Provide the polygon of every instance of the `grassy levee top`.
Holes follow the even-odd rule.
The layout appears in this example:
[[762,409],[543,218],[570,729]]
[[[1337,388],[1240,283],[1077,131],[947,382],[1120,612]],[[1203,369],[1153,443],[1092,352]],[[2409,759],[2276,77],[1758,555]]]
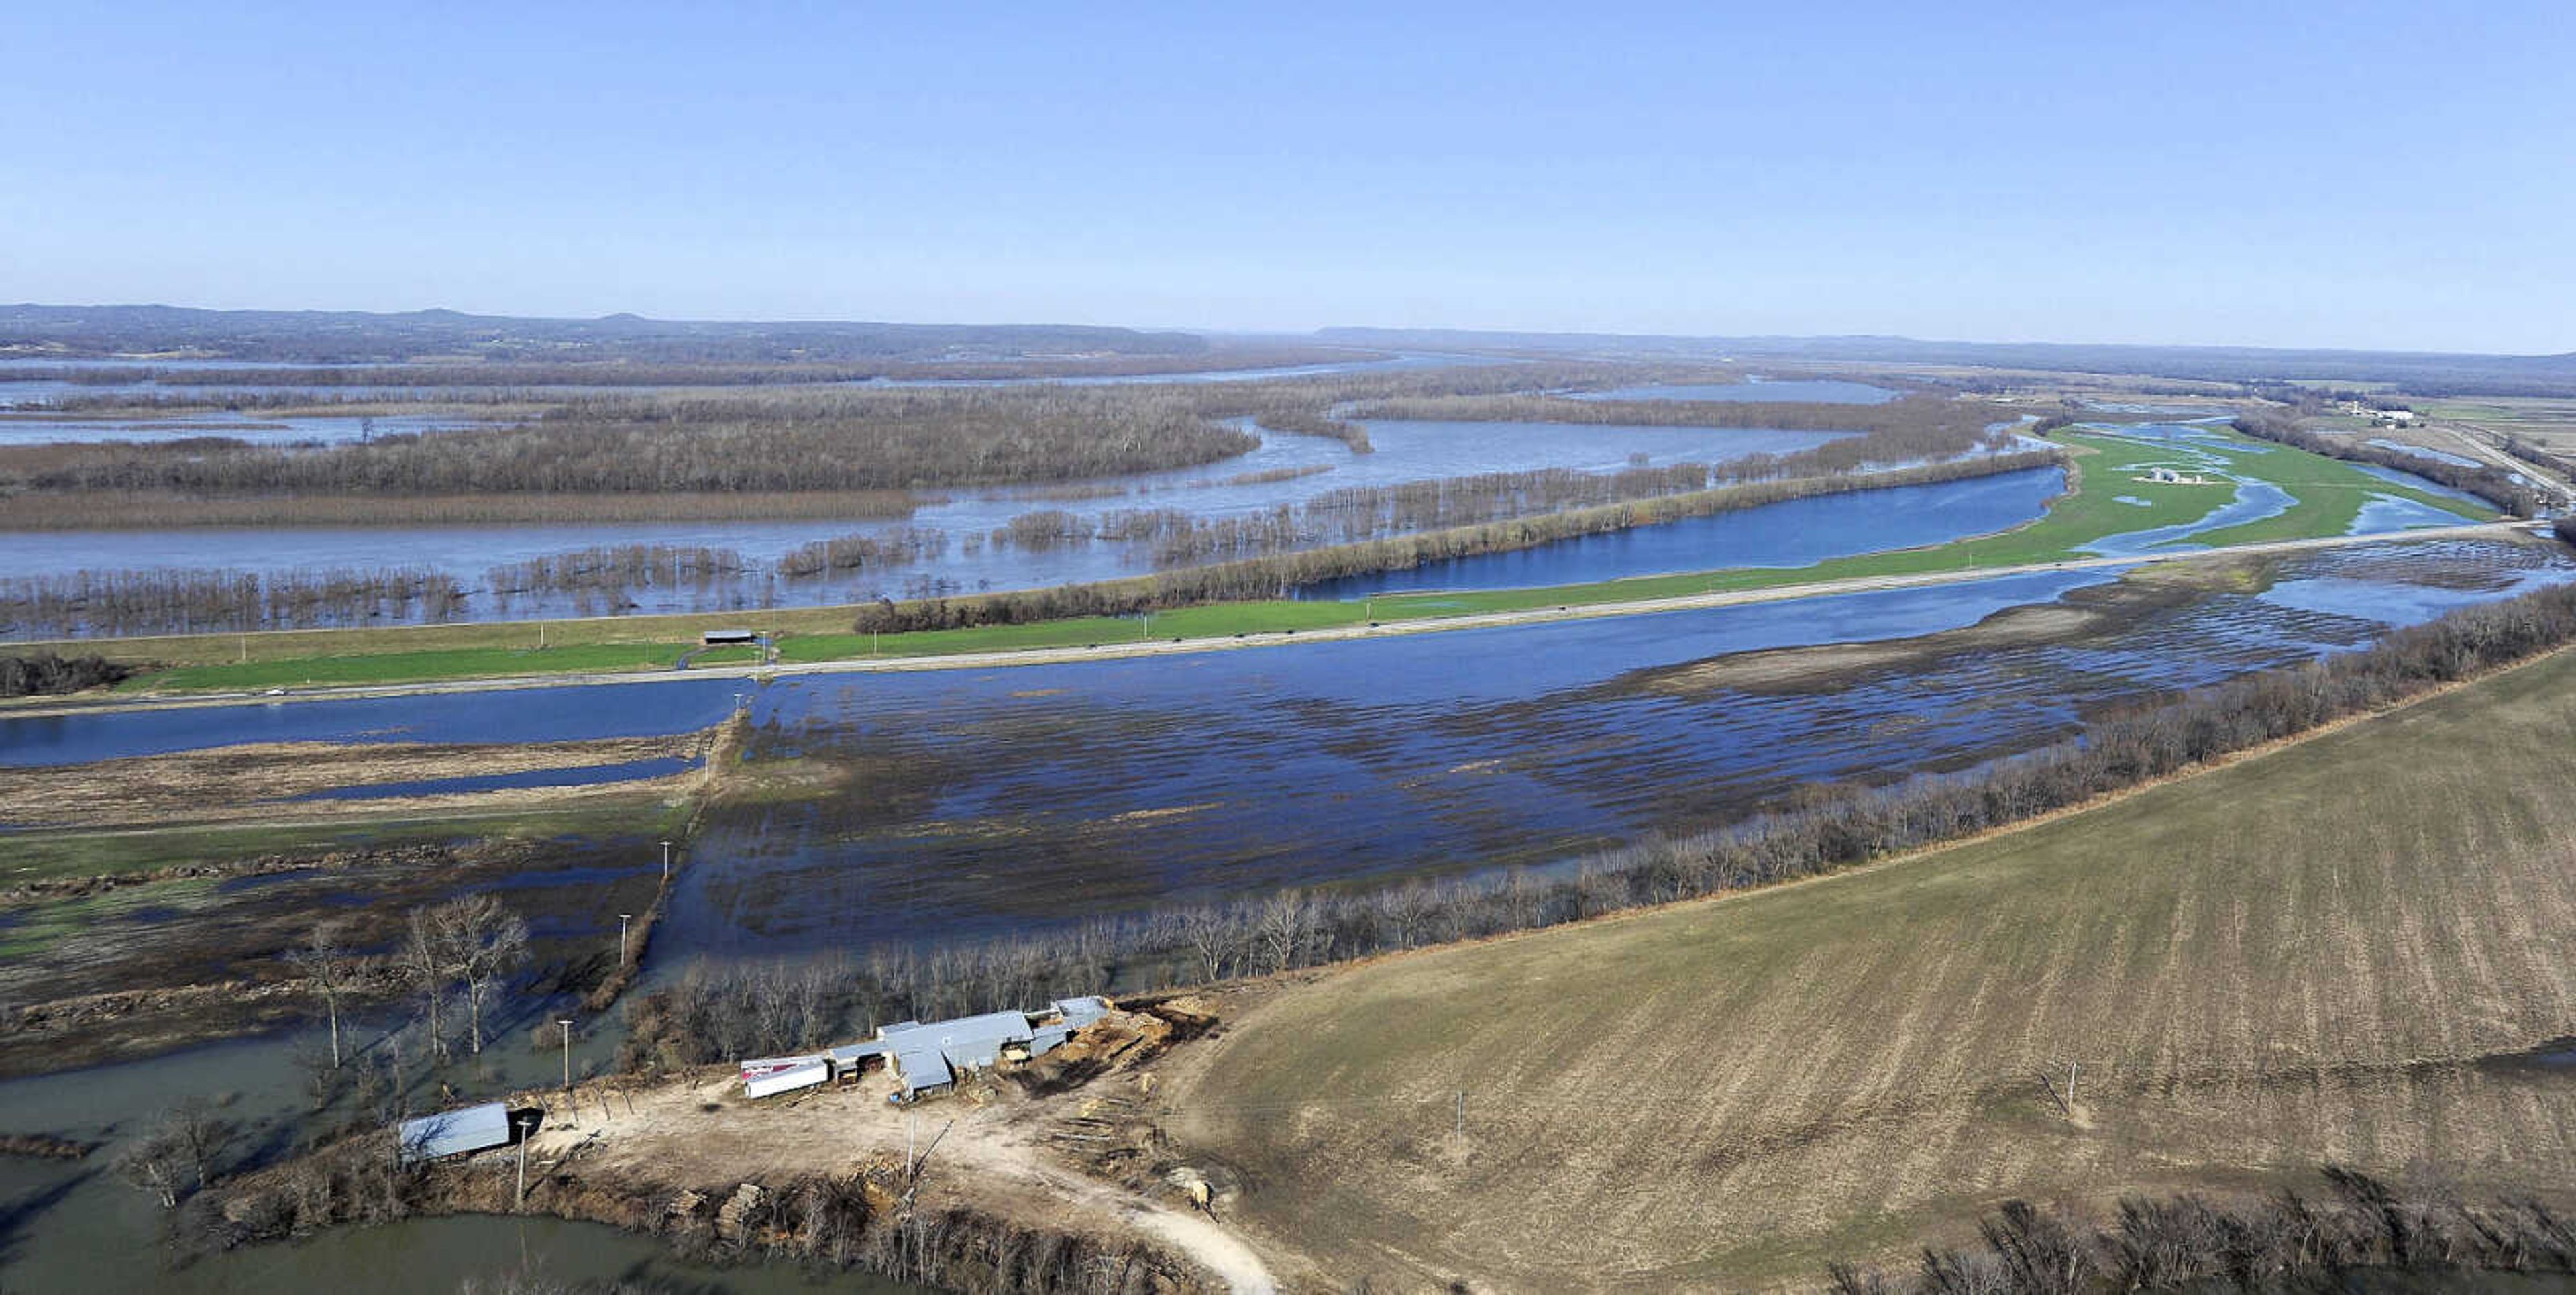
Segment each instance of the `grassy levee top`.
[[[1259,989],[1209,1049],[1164,1077],[1179,1155],[1233,1168],[1251,1185],[1231,1220],[1341,1286],[1366,1275],[1397,1287],[1727,1289],[1821,1281],[1834,1258],[1906,1262],[1916,1243],[1973,1241],[1975,1217],[2011,1197],[2107,1209],[2123,1192],[2263,1191],[2333,1161],[2394,1178],[2417,1160],[2441,1166],[2465,1189],[2576,1203],[2576,1074],[2523,1059],[2576,1018],[2576,899],[2565,842],[2576,838],[2576,777],[2564,745],[2576,717],[2576,652],[2565,653],[2253,759],[2028,828],[1829,878],[1345,968]],[[2043,1070],[2062,1088],[2070,1061],[2081,1066],[2071,1115],[2042,1088]]]
[[[1965,572],[2085,556],[2084,547],[2111,536],[2198,522],[2234,498],[2233,482],[2153,483],[2143,479],[2154,466],[2173,466],[2192,476],[2203,470],[2174,446],[2126,436],[2067,431],[2050,438],[2071,452],[2070,490],[2052,501],[2044,517],[2006,532],[1939,545],[1847,557],[1794,568],[1736,568],[1527,589],[1386,596],[1362,602],[1270,600],[1211,603],[1135,617],[1096,617],[871,636],[851,633],[852,607],[811,607],[593,619],[221,634],[53,643],[60,652],[102,651],[118,659],[167,667],[123,685],[126,692],[219,691],[671,669],[709,626],[755,626],[778,636],[780,661],[804,662],[1080,647],[1152,638],[1218,639],[1501,612],[1615,603],[1873,577]],[[2334,459],[2220,432],[2193,444],[2228,456],[2227,472],[2280,486],[2298,501],[2278,517],[2189,536],[2178,543],[2219,545],[2343,535],[2373,495],[2399,496],[2472,521],[2491,520],[2495,512],[2436,492],[2391,482]],[[745,652],[700,655],[697,664],[740,664]]]

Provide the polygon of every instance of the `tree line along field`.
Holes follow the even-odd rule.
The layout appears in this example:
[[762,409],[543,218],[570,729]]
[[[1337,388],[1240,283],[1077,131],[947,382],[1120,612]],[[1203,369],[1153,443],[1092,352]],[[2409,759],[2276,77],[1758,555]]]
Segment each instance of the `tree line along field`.
[[[254,500],[264,524],[294,524],[307,506],[318,520],[346,521],[351,497],[378,501],[386,521],[442,522],[498,512],[494,497],[537,495],[571,500],[594,520],[658,518],[657,496],[714,494],[759,499],[786,516],[813,516],[797,497],[1066,482],[1208,464],[1252,449],[1255,439],[1237,424],[1247,418],[1275,432],[1333,437],[1367,453],[1366,431],[1333,412],[1355,401],[1711,376],[1708,371],[1574,363],[1271,380],[1107,386],[901,387],[747,387],[603,391],[523,389],[494,393],[509,409],[509,424],[308,449],[253,446],[209,436],[167,443],[49,444],[0,447],[0,488],[50,525],[80,526],[82,500],[89,526],[191,525],[238,519]],[[1880,406],[1684,402],[1643,412],[1647,421],[1687,426],[1825,428],[1871,433],[1871,450],[1893,460],[1956,452],[2005,414],[1983,402],[1924,396]],[[88,409],[91,414],[314,404],[308,392],[212,392]],[[1600,421],[1580,400],[1546,400],[1579,420]]]
[[[2021,830],[1840,876],[1371,963],[1249,990],[1227,1034],[1166,1077],[1166,1123],[1183,1156],[1232,1169],[1248,1186],[1232,1217],[1323,1279],[1418,1287],[1461,1280],[1502,1289],[1732,1287],[1821,1280],[1836,1259],[1903,1260],[1921,1243],[1973,1240],[1975,1217],[2009,1198],[2072,1203],[2102,1214],[2123,1193],[2263,1192],[2333,1161],[2394,1178],[2431,1164],[2469,1191],[2576,1200],[2576,1075],[2529,1059],[2576,1020],[2576,785],[2563,745],[2576,716],[2576,653],[2567,652],[2256,758]],[[2076,1065],[2072,1112],[2058,1105]]]
[[[134,688],[218,689],[663,668],[709,623],[754,623],[781,636],[781,660],[809,662],[867,656],[938,655],[1135,641],[1153,629],[1159,637],[1212,638],[1561,606],[1643,600],[1837,580],[1970,570],[2067,559],[2104,536],[2197,520],[2229,499],[2228,484],[2133,486],[2128,479],[2173,456],[2166,448],[2132,438],[2059,430],[2050,437],[2069,450],[2070,489],[2036,522],[1998,534],[1949,544],[1834,559],[1800,568],[1754,568],[1473,593],[1390,596],[1360,606],[1259,597],[1284,585],[1474,553],[1764,501],[1806,491],[1900,483],[1965,469],[1935,465],[1874,479],[1834,478],[1764,483],[1552,515],[1532,522],[1468,528],[1062,589],[883,605],[860,609],[856,633],[850,608],[773,609],[712,615],[590,618],[530,625],[492,624],[157,638],[48,645],[66,655],[98,649],[117,661],[175,667],[127,685]],[[2300,502],[2260,533],[2218,534],[2238,542],[2340,534],[2370,493],[2396,493],[2476,522],[2493,518],[2489,510],[2378,479],[2325,456],[2280,446],[2240,457],[2235,471],[2291,489]],[[2119,502],[2133,491],[2145,491],[2147,507]]]

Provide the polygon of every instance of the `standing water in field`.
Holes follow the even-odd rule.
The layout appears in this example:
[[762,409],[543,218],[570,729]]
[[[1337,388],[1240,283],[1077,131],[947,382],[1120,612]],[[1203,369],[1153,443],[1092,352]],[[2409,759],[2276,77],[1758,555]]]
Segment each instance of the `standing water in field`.
[[[1051,525],[1025,530],[1030,520],[1068,520],[1076,533],[1159,534],[1155,514],[1182,514],[1201,523],[1261,518],[1316,503],[1335,491],[1376,490],[1478,474],[1559,471],[1592,474],[1796,453],[1849,435],[1838,432],[1505,423],[1376,421],[1366,424],[1375,451],[1359,454],[1339,441],[1261,431],[1257,449],[1218,464],[1059,485],[955,491],[897,518],[368,527],[211,527],[77,532],[0,530],[0,570],[19,580],[62,580],[87,572],[195,569],[217,553],[223,570],[266,576],[393,569],[453,579],[465,593],[448,618],[473,620],[811,605],[1037,588],[1138,575],[1157,566],[1151,540],[1065,538]],[[630,545],[705,556],[686,578],[584,582],[558,589],[513,574],[528,564],[577,553],[574,569],[613,570],[613,551]],[[780,560],[804,547],[855,538],[877,547],[858,567],[818,568],[803,578],[780,571]],[[9,593],[0,587],[0,633],[82,633],[86,626],[10,626]],[[428,615],[425,609],[373,607],[355,623],[380,624]]]
[[[1733,821],[1807,783],[1960,768],[2065,736],[2088,710],[2364,644],[2386,627],[2576,576],[2576,565],[2554,547],[2430,541],[2295,555],[2270,564],[2261,588],[2176,586],[2093,571],[1642,616],[1144,660],[992,670],[789,680],[762,692],[746,771],[810,790],[716,813],[657,947],[729,956],[983,935],[1289,887],[1370,883],[1554,859],[1668,830]],[[2057,609],[2040,625],[2002,621],[1982,638],[1920,640],[2032,604]],[[1898,641],[1882,655],[1840,659],[1818,645]],[[1799,648],[1756,661],[1733,653]]]

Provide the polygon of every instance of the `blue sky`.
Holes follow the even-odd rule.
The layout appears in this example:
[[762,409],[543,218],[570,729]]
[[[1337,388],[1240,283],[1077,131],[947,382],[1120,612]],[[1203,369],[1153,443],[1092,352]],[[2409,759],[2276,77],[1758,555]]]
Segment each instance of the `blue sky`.
[[13,6],[0,36],[0,300],[663,316],[1089,322],[1260,330],[1355,324],[1700,333],[1895,333],[1942,338],[2330,345],[2539,352],[2576,349],[2576,25],[2545,5],[1821,4],[1680,6],[485,5]]

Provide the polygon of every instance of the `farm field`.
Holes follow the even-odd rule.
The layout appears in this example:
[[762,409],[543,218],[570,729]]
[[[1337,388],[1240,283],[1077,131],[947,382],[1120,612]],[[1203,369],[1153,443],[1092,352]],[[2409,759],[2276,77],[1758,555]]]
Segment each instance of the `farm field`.
[[[2401,1179],[2415,1163],[2439,1164],[2471,1192],[2534,1192],[2565,1203],[2576,1142],[2576,1073],[2534,1056],[2576,1023],[2576,782],[2563,757],[2576,712],[2576,652],[2560,655],[2261,757],[2030,828],[1839,877],[1384,961],[1243,992],[1229,1034],[1167,1077],[1167,1126],[1184,1154],[1231,1171],[1246,1187],[1233,1215],[1274,1259],[1320,1280],[1508,1289],[1725,1287],[1816,1282],[1834,1258],[1902,1261],[1921,1242],[1971,1239],[1977,1214],[2013,1197],[2102,1209],[2124,1192],[2265,1190],[2335,1161]],[[2062,1086],[2079,1067],[2072,1112],[2061,1110],[2039,1074]]]
[[2529,440],[2561,455],[2576,451],[2576,400],[2533,398],[2498,397],[2440,399],[2420,404],[2436,420],[2461,423]]

